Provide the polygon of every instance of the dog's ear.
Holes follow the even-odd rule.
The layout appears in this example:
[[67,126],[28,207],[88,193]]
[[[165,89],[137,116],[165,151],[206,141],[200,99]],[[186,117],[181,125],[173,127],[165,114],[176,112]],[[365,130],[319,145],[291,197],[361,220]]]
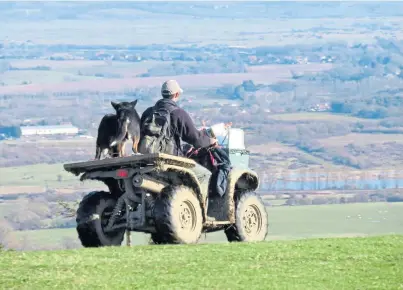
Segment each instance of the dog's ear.
[[111,102],[112,107],[116,110],[118,110],[119,106],[119,104],[112,101]]
[[130,102],[130,104],[134,109],[138,101],[138,99],[137,99],[134,101]]

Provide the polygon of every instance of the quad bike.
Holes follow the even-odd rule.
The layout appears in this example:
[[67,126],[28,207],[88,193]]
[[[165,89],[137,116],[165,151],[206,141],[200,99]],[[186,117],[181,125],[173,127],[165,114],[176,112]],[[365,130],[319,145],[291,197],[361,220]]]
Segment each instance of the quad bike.
[[121,245],[126,231],[137,231],[151,234],[152,241],[157,244],[182,244],[197,243],[202,233],[224,230],[229,242],[244,242],[261,241],[266,238],[268,230],[267,212],[262,200],[254,191],[258,188],[259,179],[256,173],[246,167],[238,168],[233,164],[234,168],[229,172],[227,188],[224,195],[203,195],[200,189],[200,184],[194,173],[190,169],[195,165],[195,161],[191,159],[164,154],[148,154],[67,164],[64,165],[65,170],[76,175],[81,175],[81,181],[90,179],[104,182],[110,191],[95,191],[85,195],[78,207],[76,218],[78,235],[84,247],[116,246]]

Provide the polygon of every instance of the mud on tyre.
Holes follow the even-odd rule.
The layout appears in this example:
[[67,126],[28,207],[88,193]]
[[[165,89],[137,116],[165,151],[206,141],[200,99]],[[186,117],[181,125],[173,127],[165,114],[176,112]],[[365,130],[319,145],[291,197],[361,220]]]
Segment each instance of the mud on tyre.
[[112,232],[104,233],[104,227],[106,226],[109,219],[116,204],[117,200],[116,198],[107,192],[103,191],[95,191],[86,195],[80,203],[77,212],[76,219],[77,225],[76,229],[80,240],[84,247],[120,246],[124,238],[125,229],[119,229]]
[[262,241],[266,238],[268,231],[268,219],[267,212],[261,197],[254,193],[244,193],[239,199],[235,201],[235,216],[236,222],[225,229],[225,233],[229,242],[251,242]]
[[158,244],[165,243],[184,244],[197,243],[201,235],[203,224],[202,210],[197,196],[191,188],[184,186],[168,186],[161,191],[161,193],[155,202],[154,213],[155,224],[157,233],[150,236],[154,242]]

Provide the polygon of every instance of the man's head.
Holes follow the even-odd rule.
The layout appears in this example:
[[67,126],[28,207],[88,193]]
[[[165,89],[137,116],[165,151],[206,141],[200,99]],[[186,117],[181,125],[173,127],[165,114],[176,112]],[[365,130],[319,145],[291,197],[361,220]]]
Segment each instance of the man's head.
[[177,101],[179,97],[183,92],[183,91],[176,80],[167,80],[169,81],[164,82],[161,88],[161,93],[163,98],[165,98],[173,100],[173,101]]

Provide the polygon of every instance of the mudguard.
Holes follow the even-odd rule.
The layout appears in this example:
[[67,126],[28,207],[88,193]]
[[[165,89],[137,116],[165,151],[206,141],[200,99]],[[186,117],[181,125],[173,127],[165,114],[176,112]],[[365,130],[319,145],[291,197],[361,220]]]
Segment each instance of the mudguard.
[[229,173],[227,186],[225,194],[223,197],[215,197],[209,198],[208,209],[208,215],[215,218],[217,222],[218,221],[230,221],[230,223],[235,223],[235,205],[234,198],[236,195],[240,195],[245,192],[251,192],[256,190],[259,186],[259,178],[256,172],[246,169],[241,169],[233,168]]
[[207,216],[206,203],[206,199],[202,194],[200,184],[194,172],[187,168],[169,164],[161,164],[158,169],[164,172],[170,172],[168,171],[174,172],[177,174],[181,175],[180,179],[182,180],[178,183],[180,183],[193,189],[196,194],[198,199],[199,199],[202,210],[203,216],[203,220],[205,221]]

